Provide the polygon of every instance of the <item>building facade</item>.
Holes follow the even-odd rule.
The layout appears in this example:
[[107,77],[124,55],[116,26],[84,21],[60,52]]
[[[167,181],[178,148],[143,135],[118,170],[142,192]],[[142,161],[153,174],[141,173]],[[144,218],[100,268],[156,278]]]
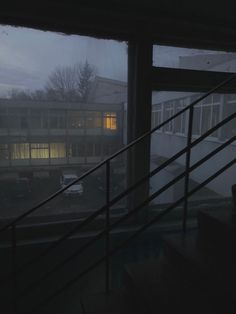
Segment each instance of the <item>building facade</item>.
[[123,104],[101,104],[90,103],[86,104],[76,103],[44,101],[22,101],[18,100],[0,99],[0,171],[35,171],[38,169],[55,169],[59,167],[68,167],[72,165],[79,165],[85,168],[99,162],[119,149],[123,144]]

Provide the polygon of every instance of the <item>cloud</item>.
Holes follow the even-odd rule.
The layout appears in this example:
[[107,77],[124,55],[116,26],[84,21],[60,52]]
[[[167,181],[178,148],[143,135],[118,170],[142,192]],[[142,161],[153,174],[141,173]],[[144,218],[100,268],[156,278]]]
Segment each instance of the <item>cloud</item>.
[[1,42],[0,59],[0,84],[13,87],[17,86],[21,86],[27,89],[40,89],[44,86],[50,73],[59,65],[72,65],[78,62],[83,62],[87,60],[96,67],[98,71],[98,75],[114,79],[123,80],[127,80],[127,59],[126,44],[112,40],[97,39],[90,37],[74,35],[65,35],[56,33],[18,27],[4,26],[0,26],[0,38]]

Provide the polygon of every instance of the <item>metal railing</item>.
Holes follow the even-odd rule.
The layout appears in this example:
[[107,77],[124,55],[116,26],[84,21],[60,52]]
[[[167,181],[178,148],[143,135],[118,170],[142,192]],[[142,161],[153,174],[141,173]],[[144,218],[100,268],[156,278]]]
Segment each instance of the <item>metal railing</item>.
[[[138,231],[135,234],[142,232],[182,202],[184,202],[183,231],[186,232],[186,227],[188,204],[188,198],[193,194],[235,163],[236,159],[233,160],[193,190],[189,192],[189,174],[203,163],[236,140],[235,135],[219,147],[192,166],[190,167],[191,149],[223,125],[231,121],[236,117],[236,113],[234,113],[220,122],[197,139],[192,142],[194,106],[199,102],[231,81],[236,78],[236,75],[233,75],[203,95],[174,115],[162,123],[129,144],[79,177],[64,188],[51,195],[46,199],[42,201],[25,213],[21,215],[0,229],[0,233],[10,228],[12,231],[12,274],[15,284],[15,289],[13,297],[16,314],[17,308],[17,300],[28,294],[41,282],[57,271],[66,264],[72,260],[100,238],[106,236],[106,253],[104,257],[92,265],[84,272],[71,281],[52,295],[30,312],[33,313],[41,307],[49,303],[52,298],[53,298],[91,270],[104,261],[106,264],[106,291],[109,291],[110,258],[120,248],[110,251],[110,232],[118,225],[138,212],[147,204],[181,179],[185,178],[184,196],[165,210],[154,219],[149,222]],[[106,204],[88,217],[82,222],[77,224],[74,228],[61,237],[38,256],[34,258],[19,268],[16,268],[15,257],[15,250],[17,245],[15,233],[17,223],[55,198],[71,186],[89,175],[104,165],[106,165]],[[110,194],[110,161],[116,157],[149,136],[154,132],[185,112],[189,109],[189,121],[187,139],[187,146],[161,165],[146,175],[117,196],[111,199]],[[65,260],[46,273],[37,281],[30,284],[30,286],[18,295],[16,290],[17,276],[24,271],[28,270],[30,266],[38,262],[64,241],[86,226],[103,212],[106,212],[106,228],[78,250]],[[147,180],[170,164],[186,152],[186,164],[185,171],[159,190],[151,195],[144,201],[113,224],[110,223],[110,208],[125,196],[127,195]],[[9,274],[4,281],[9,279]],[[135,235],[129,239],[130,242]]]
[[[160,189],[154,193],[148,198],[136,207],[131,211],[122,217],[114,223],[110,225],[100,232],[95,236],[88,242],[83,246],[62,262],[58,263],[53,269],[44,274],[41,278],[34,282],[26,289],[20,294],[20,298],[27,294],[31,292],[34,288],[38,286],[39,283],[44,281],[50,276],[57,271],[84,252],[87,248],[104,236],[106,236],[107,232],[112,230],[117,227],[135,214],[136,214],[146,205],[151,201],[160,195],[176,183],[185,177],[187,171],[184,171]],[[236,140],[236,136],[234,136],[228,140],[224,143],[208,154],[189,168],[188,172],[190,173],[196,169],[200,166],[205,162],[214,156]],[[236,159],[233,159],[234,163]]]
[[[146,132],[141,136],[125,146],[97,165],[80,176],[69,184],[63,188],[59,189],[59,190],[43,200],[21,215],[20,215],[12,221],[4,226],[0,228],[0,233],[8,229],[22,220],[56,197],[61,194],[70,187],[76,183],[82,180],[89,175],[95,171],[108,163],[119,155],[143,140],[143,139],[147,137],[173,120],[188,110],[192,108],[198,103],[210,95],[236,78],[236,73],[207,92],[194,101],[189,105],[185,107],[174,115],[155,127],[151,130]],[[191,137],[192,127],[192,122],[188,130],[188,139]],[[190,117],[192,121],[193,111],[192,109]]]

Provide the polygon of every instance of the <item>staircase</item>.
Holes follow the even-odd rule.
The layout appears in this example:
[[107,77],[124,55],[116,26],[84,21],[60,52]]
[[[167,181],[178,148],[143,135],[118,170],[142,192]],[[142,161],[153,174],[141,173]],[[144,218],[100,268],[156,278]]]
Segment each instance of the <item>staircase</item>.
[[[236,157],[192,189],[188,186],[190,173],[235,141],[235,135],[223,142],[215,149],[193,164],[191,164],[191,150],[218,129],[236,118],[236,113],[231,114],[196,139],[192,139],[194,106],[200,101],[234,79],[234,74],[226,80],[162,123],[129,144],[93,168],[89,170],[73,182],[48,197],[20,216],[0,228],[1,239],[4,240],[4,232],[11,236],[8,245],[2,249],[0,283],[1,306],[5,314],[31,314],[35,313],[48,314],[112,314],[144,314],[148,313],[183,314],[187,313],[228,314],[235,313],[235,293],[230,284],[235,284],[235,277],[233,251],[235,247],[235,222],[230,212],[222,209],[211,212],[203,211],[199,212],[197,232],[187,231],[187,216],[189,198],[225,171],[236,164]],[[142,177],[113,199],[110,194],[110,172],[111,162],[120,154],[127,151],[143,140],[149,139],[152,133],[189,110],[187,146],[153,170]],[[53,230],[46,225],[38,231],[41,240],[37,243],[25,243],[24,237],[36,228],[20,231],[20,224],[27,217],[58,196],[71,186],[105,165],[106,169],[106,204],[81,221],[75,221],[71,224],[55,225]],[[163,237],[162,252],[159,257],[143,263],[127,264],[124,269],[123,288],[111,291],[111,266],[116,257],[117,252],[122,252],[128,245],[132,249],[133,241],[140,235],[144,236],[144,231],[153,226],[169,213],[183,204],[183,231]],[[184,154],[186,155],[186,169],[157,191],[148,195],[115,221],[110,217],[111,207],[143,185],[147,186],[150,178],[161,171]],[[126,225],[130,218],[139,217],[141,212],[147,209],[149,203],[181,179],[186,180],[182,197],[146,220],[142,219],[142,225]],[[128,238],[113,244],[115,230],[126,227]],[[93,229],[92,235],[87,232],[86,239],[81,239],[91,223],[97,226],[97,217],[103,217],[103,229]],[[31,244],[35,254],[27,259],[23,252]],[[91,287],[97,286],[96,291],[107,291],[90,295]],[[50,241],[43,236],[45,229],[50,235]],[[55,231],[61,234],[54,239]]]
[[195,314],[231,314],[235,313],[236,306],[234,285],[235,281],[235,257],[233,257],[233,250],[235,247],[235,223],[232,219],[231,211],[219,210],[215,211],[200,211],[198,218],[198,230],[184,234],[180,233],[164,236],[163,241],[163,248],[162,252],[158,258],[149,260],[141,264],[136,263],[126,265],[124,271],[124,288],[119,291],[113,291],[109,294],[96,294],[84,297],[82,303],[84,314],[135,314],[143,314],[147,313],[152,314],[158,313],[163,314],[188,313]]

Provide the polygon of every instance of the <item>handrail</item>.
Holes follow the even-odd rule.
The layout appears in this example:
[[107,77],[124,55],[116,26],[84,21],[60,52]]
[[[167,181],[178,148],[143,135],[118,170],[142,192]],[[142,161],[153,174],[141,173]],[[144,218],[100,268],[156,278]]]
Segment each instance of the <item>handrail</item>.
[[[76,275],[76,276],[54,292],[43,301],[25,314],[32,314],[49,304],[52,300],[74,284],[81,278],[92,270],[98,266],[103,262],[104,262],[107,257],[105,254],[102,258],[95,262],[82,272]],[[109,252],[109,257],[111,257],[121,249],[131,242],[132,240],[147,229],[152,225],[168,214],[173,209],[184,201],[185,197],[184,196],[172,204],[143,226],[127,239],[125,240],[115,248]],[[234,159],[221,168],[216,172],[205,180],[195,188],[188,192],[187,197],[189,197],[213,180],[236,163],[236,157]],[[149,203],[151,200],[149,196]]]
[[[45,249],[40,255],[36,256],[32,259],[23,265],[15,271],[15,275],[17,275],[21,272],[27,270],[27,268],[33,264],[38,263],[42,260],[41,259],[47,255],[59,245],[64,241],[77,232],[92,221],[99,215],[103,213],[106,209],[108,205],[110,207],[119,201],[125,196],[131,192],[137,187],[151,177],[159,172],[167,166],[177,159],[187,151],[187,146],[173,156],[158,167],[153,170],[145,176],[137,181],[136,183],[118,195],[114,198],[107,204],[103,206],[87,218],[81,223],[76,224],[76,226],[66,233],[60,238],[55,242]],[[236,117],[236,113],[229,116],[210,129],[190,144],[190,148],[192,148],[198,144],[207,137],[214,132],[219,128]],[[217,153],[218,149],[223,148],[227,146],[235,140],[235,135],[232,138],[224,143],[218,148],[213,151],[213,152]],[[10,275],[6,275],[1,281],[0,284],[4,283],[8,279]]]
[[[135,214],[136,214],[147,204],[152,200],[164,192],[180,180],[185,177],[187,171],[184,171],[176,177],[170,181],[164,186],[154,193],[148,198],[131,211],[109,226],[109,228],[105,229],[100,232],[93,238],[88,242],[86,243],[72,254],[63,261],[54,266],[54,267],[43,275],[37,280],[29,285],[20,295],[20,298],[31,292],[41,282],[46,279],[54,273],[60,269],[75,258],[79,256],[82,252],[93,244],[103,236],[105,235],[107,231],[111,231],[125,221],[130,218]],[[236,136],[234,136],[220,146],[215,149],[198,161],[193,165],[189,169],[189,173],[195,170],[205,162],[236,140]]]
[[[142,178],[137,181],[137,182],[114,198],[107,204],[103,206],[87,218],[81,223],[76,224],[76,226],[66,233],[54,243],[47,248],[40,255],[33,258],[33,259],[26,263],[16,270],[14,275],[17,275],[23,271],[27,270],[27,268],[33,264],[38,263],[42,260],[41,259],[47,255],[59,245],[64,241],[77,232],[85,226],[92,221],[99,215],[106,210],[107,206],[111,207],[125,196],[134,190],[138,186],[159,172],[167,166],[177,159],[187,151],[188,147],[181,150],[169,159]],[[214,132],[219,128],[233,119],[236,118],[236,113],[229,116],[210,129],[190,144],[190,148],[194,147],[207,137]],[[221,147],[223,148],[227,146],[236,139],[235,135],[233,137],[224,143],[213,151],[216,154]],[[4,283],[11,275],[6,275],[4,279],[1,280],[0,284]],[[122,219],[127,216],[123,216]]]
[[236,74],[234,74],[204,94],[187,106],[162,123],[155,127],[151,130],[146,132],[138,138],[132,141],[128,144],[106,159],[101,162],[97,165],[91,169],[87,171],[69,184],[63,188],[62,188],[34,206],[29,210],[1,228],[0,229],[0,233],[6,230],[16,224],[23,219],[56,197],[62,193],[70,187],[76,183],[80,181],[93,172],[113,159],[133,146],[165,125],[189,109],[194,107],[195,103],[196,104],[225,85],[236,78]]

